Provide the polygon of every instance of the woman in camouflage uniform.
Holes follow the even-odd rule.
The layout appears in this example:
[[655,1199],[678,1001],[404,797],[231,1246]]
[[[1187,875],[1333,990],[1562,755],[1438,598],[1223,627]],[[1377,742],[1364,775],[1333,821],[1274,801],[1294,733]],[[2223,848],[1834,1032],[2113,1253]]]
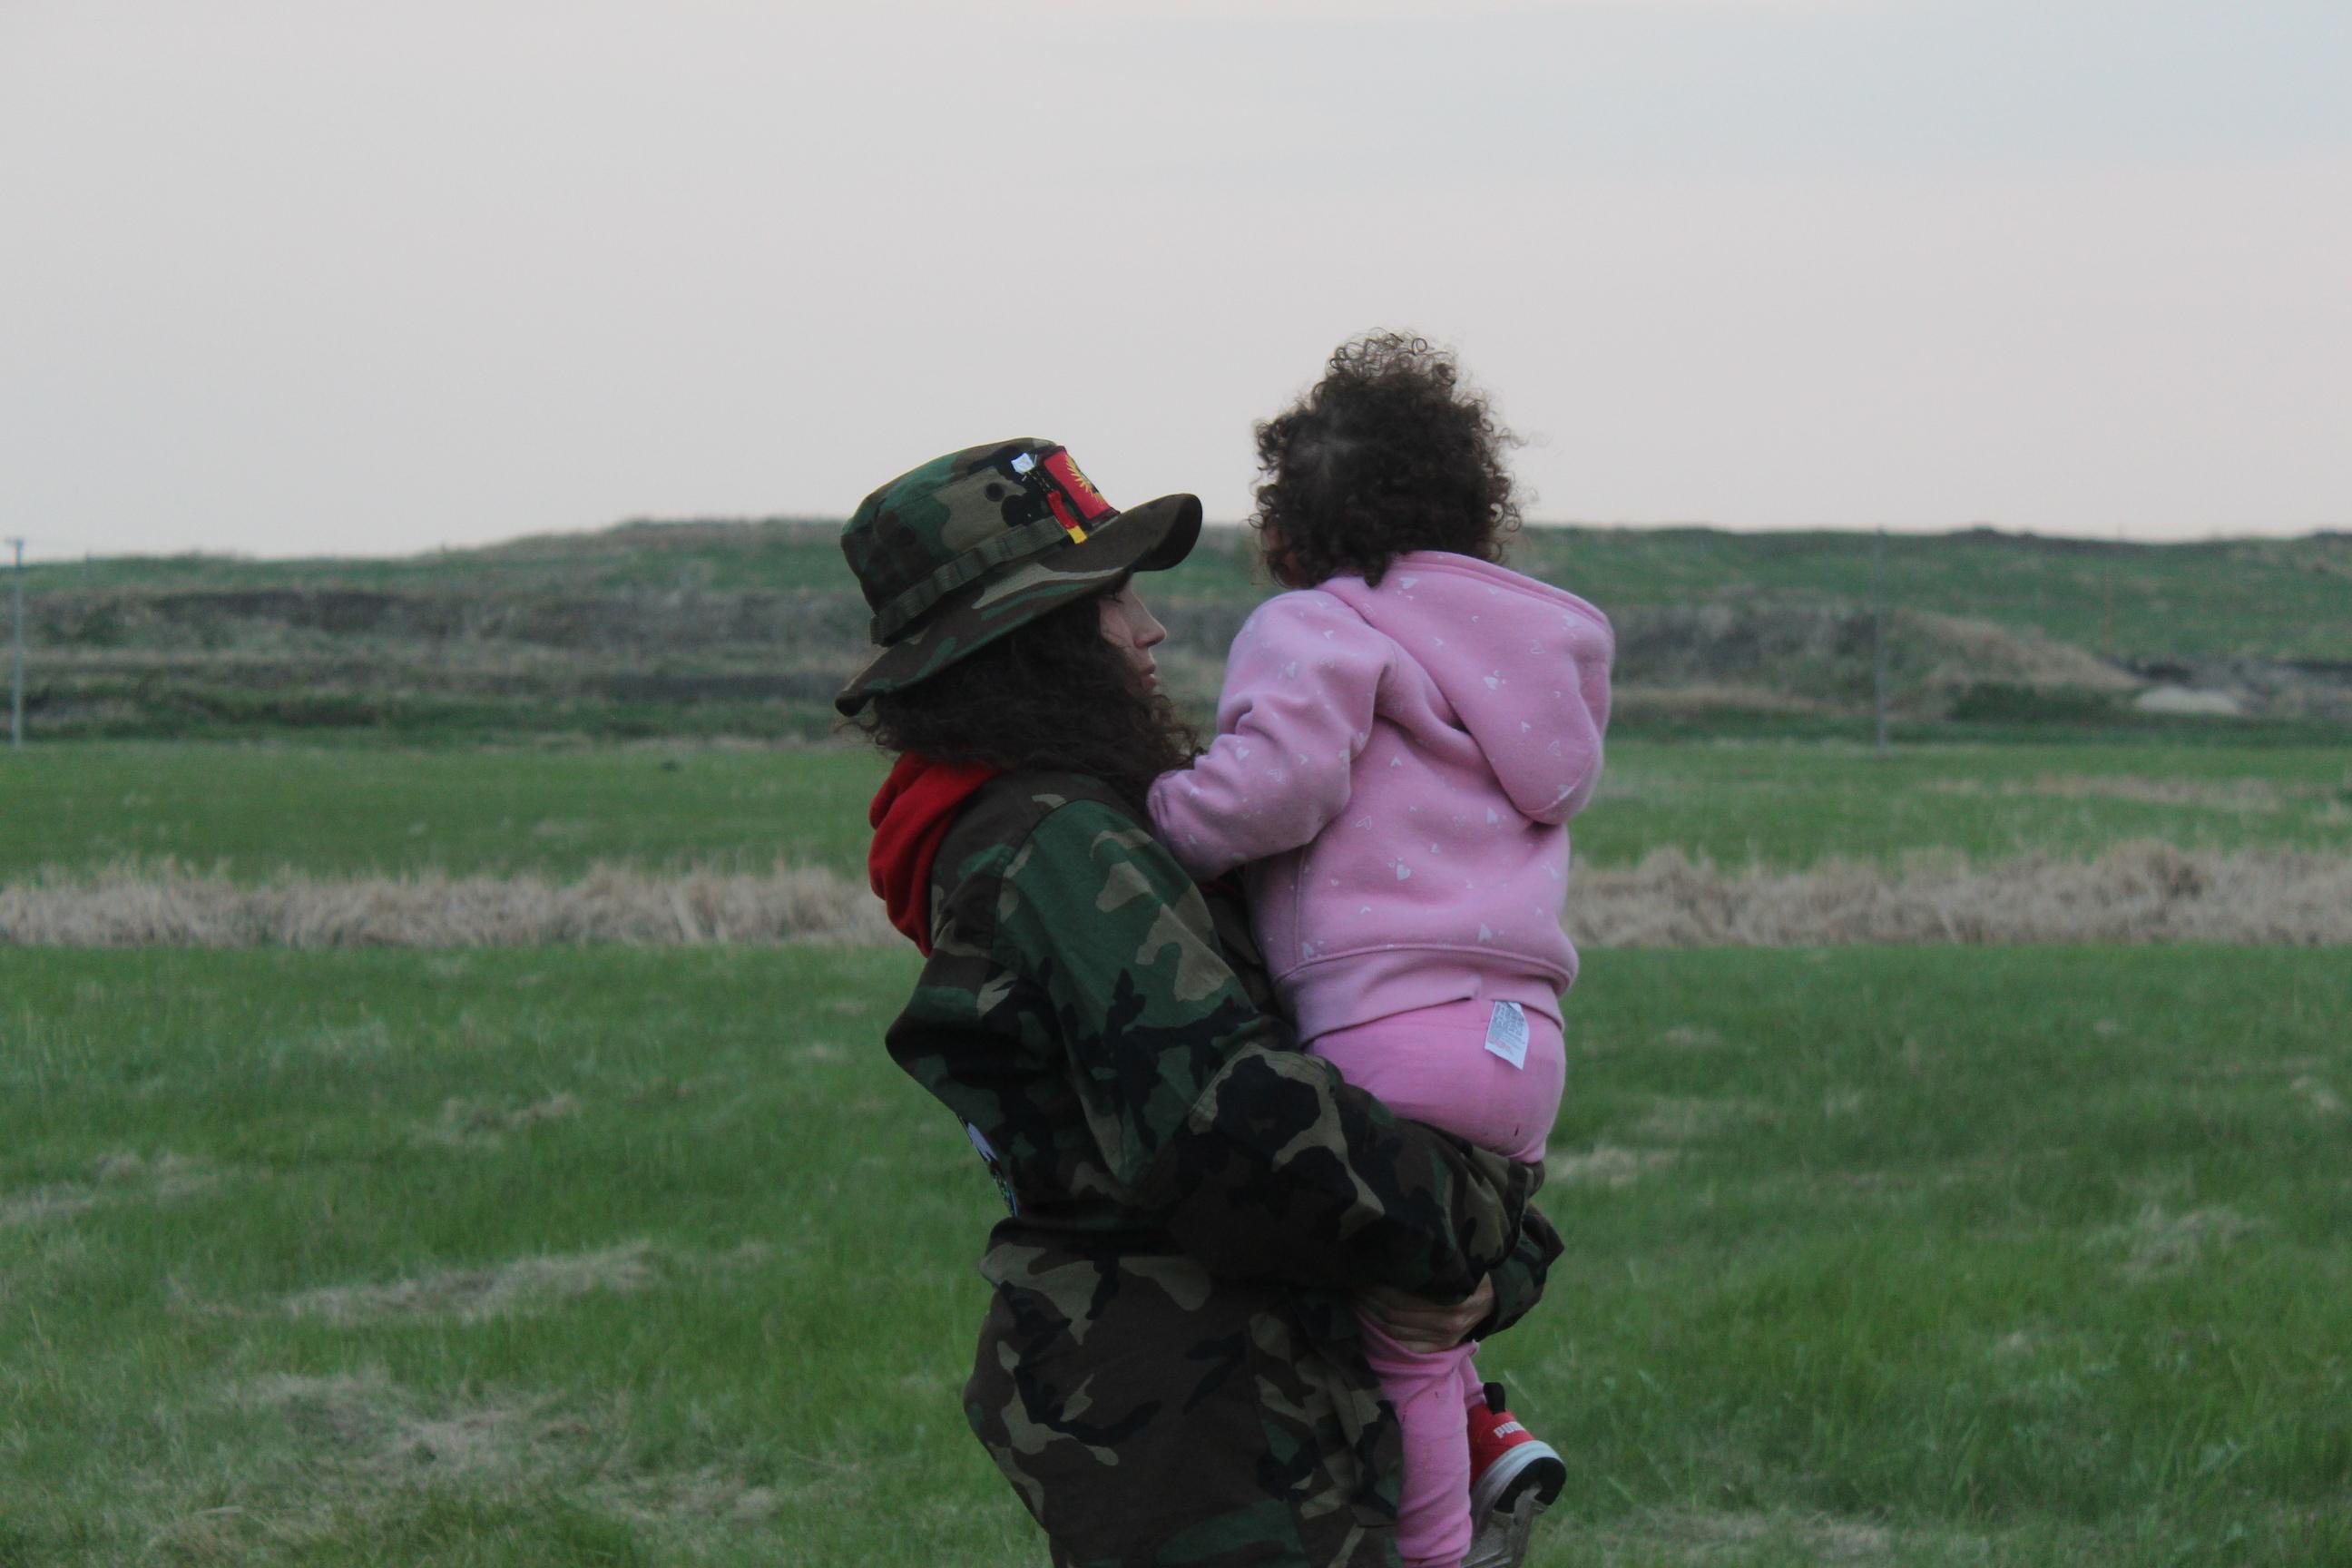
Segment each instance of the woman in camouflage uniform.
[[959,1119],[1008,1203],[981,1264],[993,1292],[964,1404],[970,1423],[1049,1538],[1056,1564],[1393,1565],[1398,1434],[1358,1347],[1349,1298],[1371,1291],[1404,1330],[1444,1338],[1498,1331],[1531,1307],[1559,1242],[1528,1200],[1540,1173],[1392,1115],[1296,1046],[1267,1004],[1237,906],[1194,887],[1146,828],[1140,803],[1152,776],[1186,760],[1191,739],[1157,690],[1150,649],[1163,633],[1128,585],[1131,574],[1172,566],[1198,537],[1200,503],[1181,495],[1117,512],[1053,443],[1030,438],[970,448],[919,468],[871,494],[845,528],[844,549],[873,609],[878,654],[836,700],[900,759],[875,804],[874,885],[928,960],[910,1002],[887,1034],[892,1057]]

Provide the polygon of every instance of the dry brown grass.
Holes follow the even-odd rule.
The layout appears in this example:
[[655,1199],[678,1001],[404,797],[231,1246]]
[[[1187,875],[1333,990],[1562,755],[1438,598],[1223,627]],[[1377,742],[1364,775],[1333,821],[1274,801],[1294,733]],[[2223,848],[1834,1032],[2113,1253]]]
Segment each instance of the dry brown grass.
[[2325,1083],[2313,1076],[2305,1075],[2294,1079],[2289,1088],[2316,1114],[2328,1117],[2341,1116],[2347,1109],[2344,1100]]
[[1673,1165],[1681,1157],[1676,1151],[1666,1149],[1633,1149],[1603,1143],[1586,1151],[1550,1153],[1546,1162],[1548,1178],[1561,1185],[1591,1184],[1619,1188],[1630,1185],[1646,1173]]
[[[230,1525],[241,1515],[268,1516],[275,1541],[328,1546],[343,1538],[352,1519],[412,1507],[420,1489],[461,1489],[484,1498],[525,1491],[565,1496],[671,1533],[737,1529],[770,1519],[789,1504],[806,1504],[820,1489],[754,1484],[735,1464],[706,1463],[692,1470],[636,1470],[625,1456],[630,1418],[626,1401],[584,1408],[529,1389],[476,1389],[462,1397],[432,1397],[395,1383],[379,1367],[327,1376],[272,1374],[225,1386],[221,1398],[231,1406],[278,1418],[300,1446],[307,1496],[292,1505],[208,1510]],[[232,1551],[194,1561],[245,1561]],[[229,1531],[227,1544],[243,1539],[243,1532]]]
[[430,1409],[375,1368],[325,1378],[276,1373],[230,1391],[235,1404],[278,1414],[322,1458],[389,1477],[429,1466],[436,1479],[506,1479],[530,1468],[541,1413],[536,1402],[480,1400]]
[[1932,652],[1931,684],[1962,686],[1989,681],[2036,687],[2118,692],[2131,689],[2142,684],[2136,677],[2078,646],[2059,641],[2032,629],[1977,619],[1909,609],[1902,614],[1903,623]]
[[562,1091],[542,1100],[518,1105],[454,1097],[446,1100],[436,1121],[416,1131],[419,1142],[444,1147],[488,1149],[503,1146],[506,1133],[525,1131],[538,1125],[576,1117],[581,1108],[576,1096]]
[[2128,1282],[2144,1283],[2175,1276],[2195,1268],[2207,1255],[2231,1247],[2248,1235],[2267,1228],[2268,1221],[2248,1217],[2224,1205],[2210,1205],[2176,1214],[2155,1203],[2145,1206],[2128,1225],[2115,1227],[2094,1238],[2095,1245],[2121,1247],[2127,1252],[2119,1272]]
[[70,1217],[92,1207],[97,1200],[87,1188],[72,1184],[59,1184],[0,1194],[0,1228],[39,1224],[49,1220]]
[[[2221,942],[2284,945],[2352,945],[2352,858],[2281,850],[2193,851],[2137,840],[2082,862],[2036,854],[1977,867],[1957,858],[1916,860],[1895,868],[1834,862],[1805,871],[1726,870],[1664,850],[1631,868],[1578,872],[1566,923],[1580,944],[1595,947]],[[468,948],[608,943],[651,946],[795,942],[895,945],[899,940],[867,890],[824,868],[780,868],[764,875],[694,869],[671,874],[604,867],[570,884],[530,876],[302,878],[289,874],[261,884],[242,884],[161,864],[121,866],[83,879],[55,873],[0,888],[0,946],[359,947]]]
[[0,1190],[0,1228],[34,1226],[77,1216],[97,1206],[101,1202],[170,1201],[208,1190],[218,1182],[221,1173],[199,1162],[169,1152],[160,1152],[152,1159],[130,1151],[117,1151],[101,1157],[89,1168],[85,1181],[55,1183],[16,1191]]
[[575,944],[681,945],[793,942],[877,944],[898,940],[868,890],[822,868],[781,867],[763,874],[699,869],[670,874],[601,866],[574,882],[435,873],[329,879],[284,874],[260,884],[242,884],[164,863],[119,865],[85,878],[47,871],[36,880],[0,886],[0,945],[90,947],[525,947]]
[[1957,860],[1885,868],[1834,863],[1806,871],[1723,870],[1665,850],[1630,869],[1580,873],[1570,903],[1568,927],[1582,944],[1622,946],[2221,942],[2290,945],[2352,944],[2352,858],[2268,850],[2193,852],[2140,840],[2117,847],[2087,862],[2030,855],[1981,867]]
[[1677,1508],[1647,1510],[1581,1532],[1584,1555],[1577,1559],[1618,1568],[1705,1568],[1726,1563],[1792,1561],[1852,1568],[1915,1562],[1985,1561],[1979,1543],[1948,1532],[1901,1531],[1873,1521],[1815,1513],[1716,1510]]
[[443,1317],[469,1321],[536,1310],[591,1293],[634,1291],[653,1282],[656,1263],[646,1243],[638,1242],[591,1253],[531,1257],[478,1268],[435,1271],[394,1280],[319,1288],[286,1298],[284,1306],[289,1314],[343,1323],[391,1319]]

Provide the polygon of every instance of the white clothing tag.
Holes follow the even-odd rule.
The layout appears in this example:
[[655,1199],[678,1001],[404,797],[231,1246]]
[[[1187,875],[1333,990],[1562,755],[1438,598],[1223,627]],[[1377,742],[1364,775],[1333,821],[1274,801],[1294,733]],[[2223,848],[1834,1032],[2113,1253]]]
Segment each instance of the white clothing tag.
[[1523,1069],[1529,1039],[1528,1026],[1523,1006],[1517,1002],[1504,1001],[1494,1005],[1486,1042],[1486,1049],[1517,1068]]

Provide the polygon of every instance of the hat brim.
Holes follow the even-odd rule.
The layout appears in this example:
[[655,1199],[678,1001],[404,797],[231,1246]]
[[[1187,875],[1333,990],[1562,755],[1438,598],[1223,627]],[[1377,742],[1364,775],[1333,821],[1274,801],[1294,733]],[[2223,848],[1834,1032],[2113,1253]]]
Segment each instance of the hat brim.
[[1066,604],[1100,592],[1123,574],[1171,568],[1186,557],[1198,541],[1202,520],[1202,503],[1191,494],[1174,494],[1156,499],[1102,521],[1079,542],[1057,545],[949,595],[900,638],[879,651],[836,695],[834,705],[844,716],[856,716],[872,695],[908,688],[1002,637],[1014,628]]

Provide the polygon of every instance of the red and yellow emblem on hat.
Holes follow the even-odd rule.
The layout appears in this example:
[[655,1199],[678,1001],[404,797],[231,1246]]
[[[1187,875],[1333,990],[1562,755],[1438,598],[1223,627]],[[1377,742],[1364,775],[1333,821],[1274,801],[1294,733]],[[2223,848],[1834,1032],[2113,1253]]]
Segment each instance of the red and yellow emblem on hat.
[[1034,458],[1024,451],[1013,460],[1013,471],[1030,479],[1045,481],[1045,501],[1074,545],[1087,542],[1087,530],[1120,510],[1103,499],[1103,494],[1070,458],[1070,454],[1058,447]]

